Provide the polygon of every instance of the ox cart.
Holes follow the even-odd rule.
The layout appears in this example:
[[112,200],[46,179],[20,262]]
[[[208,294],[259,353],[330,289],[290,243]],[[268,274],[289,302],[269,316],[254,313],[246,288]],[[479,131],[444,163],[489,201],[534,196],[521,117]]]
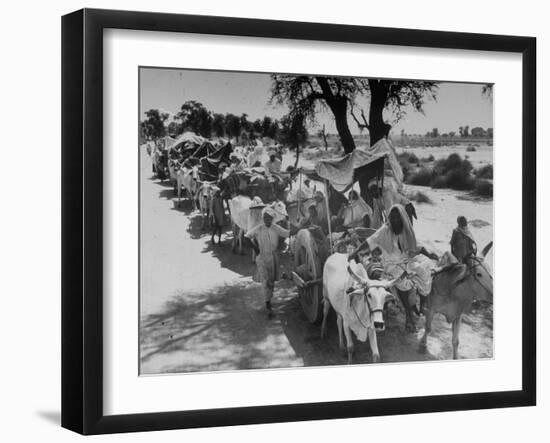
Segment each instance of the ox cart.
[[[317,164],[315,169],[310,171],[302,170],[310,179],[325,183],[324,215],[323,220],[326,224],[323,229],[328,235],[321,234],[318,228],[310,228],[300,229],[295,236],[293,248],[294,261],[291,276],[298,289],[299,298],[303,311],[310,323],[319,323],[323,316],[323,295],[322,278],[324,264],[327,258],[334,252],[346,252],[350,244],[346,239],[351,239],[347,232],[344,240],[337,240],[339,233],[335,232],[334,219],[338,210],[338,202],[342,202],[344,193],[350,191],[355,183],[359,182],[364,187],[375,184],[380,191],[384,185],[384,177],[385,159],[392,154],[384,150],[372,153],[366,150],[358,149],[340,159],[326,160],[320,160]],[[375,228],[360,226],[352,228],[354,240],[362,242],[375,232]],[[372,200],[370,196],[365,196],[367,200]]]

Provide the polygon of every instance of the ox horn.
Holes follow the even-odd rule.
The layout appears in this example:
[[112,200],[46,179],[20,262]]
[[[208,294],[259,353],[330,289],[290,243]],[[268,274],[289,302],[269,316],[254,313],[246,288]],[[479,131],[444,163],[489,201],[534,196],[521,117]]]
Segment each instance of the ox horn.
[[352,278],[356,280],[358,283],[367,285],[367,287],[371,285],[371,280],[367,278],[369,277],[364,278],[359,276],[351,267],[348,263],[348,271]]
[[484,257],[484,259],[492,247],[493,245],[493,241],[491,241],[484,247],[481,253],[482,257]]

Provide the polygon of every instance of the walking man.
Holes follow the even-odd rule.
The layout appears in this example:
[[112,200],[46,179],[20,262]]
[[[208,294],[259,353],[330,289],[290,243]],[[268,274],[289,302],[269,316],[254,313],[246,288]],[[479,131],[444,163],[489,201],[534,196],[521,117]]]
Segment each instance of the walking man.
[[274,223],[275,212],[271,207],[267,207],[262,211],[263,219],[263,223],[255,227],[245,234],[245,237],[249,239],[253,248],[257,254],[256,263],[256,272],[253,280],[262,283],[264,295],[264,299],[269,319],[273,316],[271,301],[275,283],[279,278],[279,255],[278,251],[279,239],[289,237],[289,231]]

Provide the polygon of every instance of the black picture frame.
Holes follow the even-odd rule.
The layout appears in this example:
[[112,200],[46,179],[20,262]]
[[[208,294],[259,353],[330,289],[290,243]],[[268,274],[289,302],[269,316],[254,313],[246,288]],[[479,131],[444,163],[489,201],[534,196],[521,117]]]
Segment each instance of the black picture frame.
[[[62,426],[83,434],[95,434],[340,418],[525,406],[536,405],[536,75],[536,38],[402,29],[173,14],[83,9],[64,16],[62,20]],[[106,416],[103,412],[103,300],[102,296],[103,280],[103,147],[103,30],[107,28],[309,40],[454,49],[510,52],[522,54],[522,160],[523,226],[522,289],[522,389],[514,391],[331,402],[152,413]]]

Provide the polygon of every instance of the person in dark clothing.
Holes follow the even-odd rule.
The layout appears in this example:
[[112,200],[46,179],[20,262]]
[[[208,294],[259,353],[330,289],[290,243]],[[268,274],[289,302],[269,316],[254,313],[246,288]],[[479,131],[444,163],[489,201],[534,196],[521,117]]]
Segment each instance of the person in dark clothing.
[[477,254],[477,245],[468,227],[467,219],[463,216],[459,216],[457,219],[457,227],[453,230],[451,240],[450,242],[452,254],[457,258],[459,262],[463,263],[466,257]]

